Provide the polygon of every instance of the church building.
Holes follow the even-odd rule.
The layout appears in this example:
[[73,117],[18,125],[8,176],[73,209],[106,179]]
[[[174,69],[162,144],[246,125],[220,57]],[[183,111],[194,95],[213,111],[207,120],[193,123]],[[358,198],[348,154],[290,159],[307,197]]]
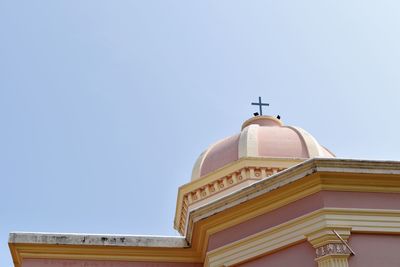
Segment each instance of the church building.
[[181,237],[47,233],[10,233],[9,245],[15,267],[208,267],[226,267],[230,266],[253,267],[400,267],[400,162],[347,159],[340,159],[316,140],[311,134],[301,128],[285,125],[280,119],[260,114],[249,119],[242,124],[240,132],[212,144],[201,153],[194,165],[191,180],[178,188],[174,225]]

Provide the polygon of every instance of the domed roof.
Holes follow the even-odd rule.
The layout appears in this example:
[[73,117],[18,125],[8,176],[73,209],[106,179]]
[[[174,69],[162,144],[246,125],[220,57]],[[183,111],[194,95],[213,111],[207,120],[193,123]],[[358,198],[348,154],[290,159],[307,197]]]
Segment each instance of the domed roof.
[[287,158],[291,158],[306,159],[316,157],[321,157],[332,158],[336,156],[318,143],[313,136],[301,128],[292,126],[284,126],[281,120],[270,116],[256,116],[244,122],[240,133],[221,140],[211,145],[200,155],[195,164],[192,173],[192,180],[197,179],[222,167],[243,157]]

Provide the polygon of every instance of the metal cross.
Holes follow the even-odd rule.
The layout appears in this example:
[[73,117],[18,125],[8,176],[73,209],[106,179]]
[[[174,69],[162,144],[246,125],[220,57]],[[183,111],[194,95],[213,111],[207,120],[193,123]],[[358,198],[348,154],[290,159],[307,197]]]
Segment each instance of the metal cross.
[[261,117],[263,115],[262,112],[262,106],[269,106],[269,104],[267,103],[262,103],[261,97],[259,97],[259,101],[258,103],[256,102],[251,103],[251,105],[255,105],[259,106],[260,113]]

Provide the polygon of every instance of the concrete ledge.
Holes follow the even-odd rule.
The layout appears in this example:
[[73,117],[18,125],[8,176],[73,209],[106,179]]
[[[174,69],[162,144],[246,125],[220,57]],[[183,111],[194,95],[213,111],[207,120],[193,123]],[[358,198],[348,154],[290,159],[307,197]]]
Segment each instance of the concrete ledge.
[[46,233],[24,232],[13,232],[9,234],[9,244],[39,244],[74,245],[103,246],[143,247],[175,248],[183,248],[188,247],[187,242],[184,237],[162,236],[146,236],[124,235],[93,234],[62,233]]

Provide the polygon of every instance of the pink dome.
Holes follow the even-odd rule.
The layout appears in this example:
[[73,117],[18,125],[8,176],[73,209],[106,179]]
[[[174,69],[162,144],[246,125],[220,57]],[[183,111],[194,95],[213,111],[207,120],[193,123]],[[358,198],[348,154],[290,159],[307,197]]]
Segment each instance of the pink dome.
[[192,176],[192,180],[199,178],[241,158],[248,157],[283,158],[291,158],[306,159],[316,157],[323,157],[332,158],[336,156],[318,143],[313,136],[304,130],[298,127],[288,126],[284,126],[282,122],[274,117],[266,116],[256,116],[244,122],[240,133],[221,140],[212,145],[201,154],[197,160],[193,169]]

